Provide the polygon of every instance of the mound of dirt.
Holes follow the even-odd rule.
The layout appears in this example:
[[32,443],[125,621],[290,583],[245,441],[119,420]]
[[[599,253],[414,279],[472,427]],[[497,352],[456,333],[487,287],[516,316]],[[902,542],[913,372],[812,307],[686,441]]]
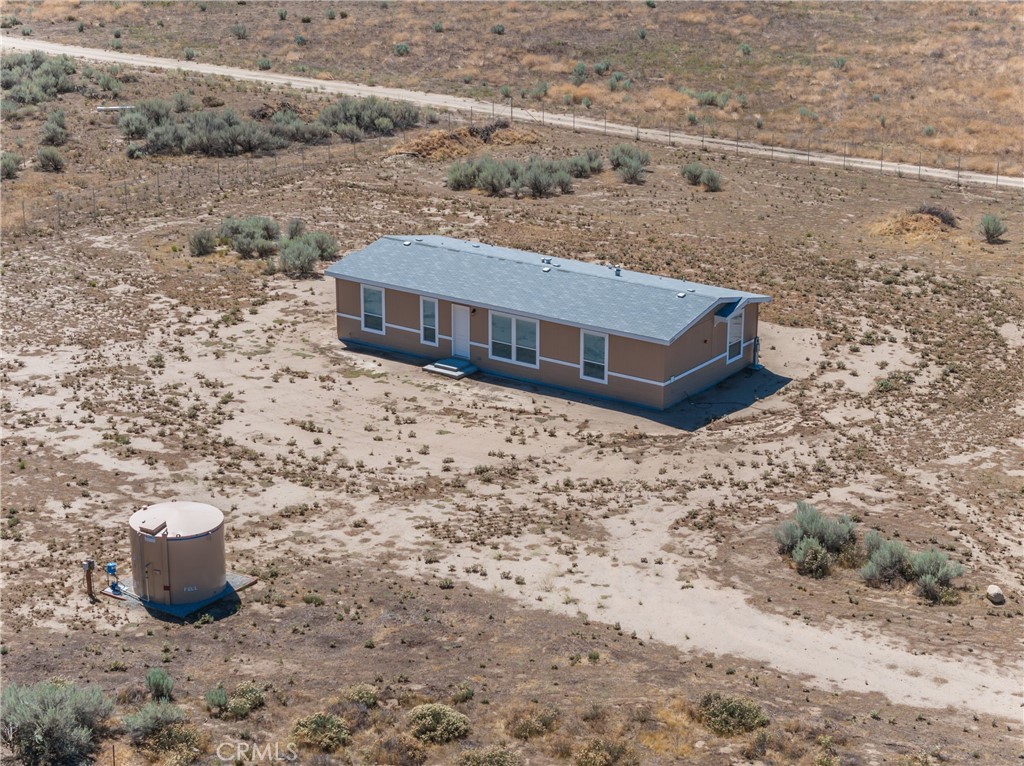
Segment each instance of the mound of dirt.
[[538,143],[539,137],[531,132],[511,127],[502,127],[492,130],[470,127],[463,127],[450,132],[442,130],[434,130],[392,148],[388,154],[406,154],[433,160],[451,160],[470,155],[486,144],[506,146],[510,145]]
[[893,215],[886,219],[873,225],[870,229],[870,233],[875,236],[908,237],[920,239],[939,239],[955,230],[933,215],[915,212],[904,212]]

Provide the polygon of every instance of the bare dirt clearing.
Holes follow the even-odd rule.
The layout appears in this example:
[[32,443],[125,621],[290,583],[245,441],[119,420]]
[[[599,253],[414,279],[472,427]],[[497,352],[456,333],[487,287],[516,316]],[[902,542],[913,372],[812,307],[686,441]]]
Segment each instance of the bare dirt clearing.
[[[534,698],[563,708],[563,736],[574,742],[605,729],[640,743],[651,762],[731,763],[743,745],[673,719],[668,703],[718,689],[753,696],[804,748],[775,762],[812,760],[825,733],[855,762],[880,763],[937,749],[955,762],[1005,763],[1020,754],[1019,636],[1024,572],[1020,537],[1024,351],[1014,330],[1024,322],[1019,268],[1020,196],[717,154],[699,157],[724,175],[725,190],[713,195],[686,186],[677,169],[696,154],[655,146],[646,184],[627,187],[609,171],[578,183],[574,194],[535,200],[448,191],[444,164],[367,145],[317,166],[301,178],[176,193],[145,217],[111,216],[64,231],[4,229],[4,665],[7,678],[24,682],[59,675],[119,689],[161,663],[181,681],[181,699],[216,737],[235,736],[239,727],[205,718],[200,695],[215,684],[259,676],[282,694],[253,726],[262,741],[285,738],[292,722],[357,680],[388,687],[402,709],[469,681],[478,693],[464,708],[475,722],[475,744],[498,741],[508,707]],[[771,294],[762,341],[763,372],[746,374],[665,414],[648,413],[484,378],[456,384],[430,377],[405,360],[347,351],[335,339],[330,284],[264,276],[259,261],[187,256],[185,238],[196,228],[250,213],[303,220],[355,249],[385,232],[442,233],[570,257],[610,259],[632,267]],[[125,520],[141,503],[178,497],[212,502],[227,512],[231,566],[262,575],[237,614],[198,628],[161,622],[111,603],[90,606],[81,592],[79,558],[126,561]],[[798,575],[776,551],[771,531],[800,498],[852,515],[915,548],[939,545],[967,566],[959,604],[930,606],[910,589],[875,590],[845,568],[818,582]],[[871,234],[875,223],[925,203],[951,208],[961,228],[917,238]],[[539,128],[540,143],[487,148],[498,157],[568,156],[599,141]],[[1003,245],[986,245],[970,228],[991,209],[1004,214],[1011,232]],[[563,758],[553,736],[522,747],[537,764]],[[983,598],[988,583],[1000,583],[1009,601],[996,609]],[[102,169],[105,156],[91,137],[82,154]],[[431,764],[454,760],[455,746],[431,752]],[[587,713],[593,701],[607,708],[603,723]],[[172,158],[164,167],[206,160]]]

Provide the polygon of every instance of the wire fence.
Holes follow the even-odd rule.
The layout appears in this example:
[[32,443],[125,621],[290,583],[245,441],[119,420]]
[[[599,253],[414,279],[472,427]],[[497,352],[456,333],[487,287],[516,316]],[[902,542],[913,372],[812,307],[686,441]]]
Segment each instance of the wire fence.
[[[191,206],[209,203],[208,193],[244,190],[255,185],[317,177],[326,168],[383,154],[407,139],[407,135],[373,138],[357,144],[336,140],[322,145],[296,145],[265,155],[240,155],[218,158],[192,156],[138,161],[139,174],[112,182],[85,185],[81,190],[54,192],[50,202],[21,200],[18,209],[5,211],[5,231],[29,233],[45,228],[64,230],[89,222],[151,216],[169,204]],[[802,139],[805,150],[792,148],[800,137],[786,135],[787,146],[770,133],[765,144],[763,132],[738,129],[729,138],[703,125],[686,130],[623,125],[573,111],[555,113],[495,103],[488,109],[448,110],[437,115],[437,122],[425,126],[452,132],[460,128],[506,119],[514,126],[550,126],[613,138],[691,148],[695,151],[752,155],[791,163],[836,165],[845,169],[887,173],[922,180],[938,180],[962,186],[976,183],[1020,189],[1022,179],[999,174],[998,167],[994,177],[963,170],[961,158],[939,153],[930,157],[919,151],[916,163],[886,158],[883,146],[876,161],[867,159],[862,145],[845,144],[841,155],[826,155],[811,148],[810,139]]]

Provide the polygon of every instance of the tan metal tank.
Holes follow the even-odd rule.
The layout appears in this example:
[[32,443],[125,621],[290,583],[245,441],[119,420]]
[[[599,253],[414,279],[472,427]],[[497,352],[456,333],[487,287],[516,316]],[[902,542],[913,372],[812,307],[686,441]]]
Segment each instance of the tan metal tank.
[[174,501],[155,504],[135,512],[129,519],[131,546],[133,584],[136,595],[142,599],[162,604],[188,604],[214,597],[222,592],[226,584],[226,573],[223,513],[215,507],[204,503]]

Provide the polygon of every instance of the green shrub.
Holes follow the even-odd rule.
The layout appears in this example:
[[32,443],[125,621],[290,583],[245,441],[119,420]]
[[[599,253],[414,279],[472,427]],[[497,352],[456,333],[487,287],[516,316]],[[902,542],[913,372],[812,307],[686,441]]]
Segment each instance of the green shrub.
[[630,79],[626,77],[624,73],[616,71],[612,73],[609,79],[609,89],[614,92],[620,90],[630,90],[632,84]]
[[555,185],[554,174],[548,164],[541,161],[531,160],[526,167],[525,173],[521,180],[523,185],[528,189],[533,197],[538,198],[548,196],[554,191]]
[[706,168],[702,173],[700,181],[707,192],[717,192],[721,190],[721,177],[717,172],[710,168]]
[[722,695],[718,693],[708,693],[701,698],[699,705],[699,711],[701,722],[719,736],[727,736],[754,731],[756,729],[768,725],[769,720],[760,705],[749,699]]
[[21,164],[22,160],[21,156],[15,153],[3,151],[0,161],[0,178],[5,179],[13,179],[17,177]]
[[559,721],[559,712],[555,707],[534,705],[514,709],[508,716],[505,723],[505,729],[510,736],[526,741],[532,738],[542,736],[556,729]]
[[333,21],[336,17],[336,11],[332,8],[328,8],[326,12],[326,18]]
[[226,717],[239,720],[247,718],[253,710],[259,709],[265,705],[264,686],[252,681],[240,683],[230,696],[224,712]]
[[37,159],[40,169],[46,172],[62,172],[65,166],[65,162],[62,156],[58,150],[52,147],[41,147],[37,152]]
[[64,123],[64,113],[61,109],[52,113],[42,127],[41,132],[40,142],[45,145],[52,146],[62,146],[68,141],[68,135]]
[[597,738],[591,740],[576,752],[573,758],[573,766],[640,766],[640,759],[630,745],[624,742],[610,740],[603,738]]
[[[305,277],[314,275],[319,258],[319,252],[315,245],[304,237],[285,241],[281,248],[279,259],[279,268],[281,272],[294,277]],[[304,598],[304,602],[316,605],[323,605],[323,598],[315,594],[308,593]]]
[[174,682],[162,668],[152,668],[147,673],[145,678],[146,686],[154,700],[171,700],[174,686]]
[[611,64],[609,61],[604,60],[604,61],[599,62],[594,65],[594,72],[598,75],[602,76],[610,70]]
[[427,759],[427,751],[423,744],[414,737],[405,733],[398,733],[384,736],[376,741],[370,749],[369,755],[371,763],[386,766],[421,766]]
[[210,254],[214,252],[216,242],[214,234],[210,229],[201,229],[190,234],[188,241],[190,252],[192,256],[202,256]]
[[432,28],[435,33],[442,33],[444,30],[443,24],[437,20],[432,23]]
[[626,158],[619,163],[616,171],[622,180],[626,183],[639,185],[644,182],[645,168],[640,162],[632,158]]
[[285,237],[289,239],[294,239],[305,233],[306,229],[305,223],[300,218],[292,218],[287,223],[285,231]]
[[240,24],[236,24],[231,27],[231,33],[238,39],[243,40],[248,38],[248,32],[245,26]]
[[907,549],[901,542],[892,540],[885,540],[877,547],[867,563],[860,570],[861,577],[870,584],[875,586],[892,583],[901,580],[909,579],[911,572],[909,565],[909,558]]
[[32,685],[7,684],[0,697],[0,725],[3,729],[3,742],[13,753],[18,763],[28,766],[55,766],[88,762],[96,744],[96,738],[113,710],[113,703],[104,697],[99,687],[81,687],[71,684],[42,682]]
[[681,172],[689,184],[695,186],[700,184],[702,175],[705,169],[699,162],[692,162],[682,167]]
[[461,704],[472,700],[475,695],[475,692],[472,686],[467,683],[462,683],[457,686],[453,692],[451,700],[453,704]]
[[414,707],[409,714],[410,733],[419,740],[430,743],[441,744],[467,736],[470,730],[468,718],[447,705],[435,703],[430,703]]
[[574,85],[579,86],[586,80],[587,74],[587,67],[586,63],[582,61],[578,61],[574,67],[572,73],[572,81]]
[[143,744],[164,728],[183,722],[186,717],[184,711],[176,705],[166,701],[149,702],[135,714],[128,715],[123,718],[123,723],[134,744]]
[[856,542],[855,524],[846,516],[831,518],[822,514],[811,504],[801,501],[797,505],[795,520],[804,536],[814,538],[829,552],[835,554],[845,550]]
[[191,61],[195,59],[197,54],[193,48],[187,47],[183,51],[183,58],[188,61]]
[[816,579],[820,579],[826,576],[829,572],[831,564],[831,557],[824,547],[814,537],[803,537],[792,551],[792,557],[800,574],[809,575]]
[[227,707],[229,700],[227,692],[222,686],[218,686],[206,692],[204,696],[204,700],[209,710],[216,715],[221,715]]
[[409,55],[410,51],[410,47],[408,43],[400,43],[394,46],[394,52],[396,56],[404,56]]
[[916,585],[916,590],[919,595],[934,603],[939,601],[941,597],[943,589],[936,577],[930,574],[925,574],[918,578]]
[[997,216],[990,214],[983,215],[980,225],[980,230],[984,237],[987,243],[996,244],[1000,242],[1002,237],[1008,230],[1003,221]]
[[496,161],[489,157],[484,157],[476,163],[474,170],[475,174],[475,185],[482,190],[493,196],[499,196],[510,186],[512,178],[508,168],[504,162]]
[[751,55],[752,49],[750,45],[746,43],[741,43],[738,48],[738,52],[742,55],[746,57]]
[[803,534],[796,522],[791,520],[787,520],[777,527],[774,533],[774,537],[778,545],[778,553],[786,555],[791,554],[803,537]]
[[940,587],[948,587],[952,580],[962,575],[964,570],[963,566],[956,562],[949,561],[948,554],[933,548],[910,556],[910,568],[915,578],[919,580],[924,577],[933,578]]
[[271,69],[271,63],[270,59],[266,57],[263,57],[257,60],[257,69],[264,71]]
[[378,703],[378,692],[377,688],[369,684],[358,684],[351,687],[346,694],[346,698],[350,701],[364,706],[368,708],[376,707]]
[[319,712],[298,720],[292,730],[292,734],[297,742],[317,749],[324,752],[333,752],[348,743],[350,733],[346,721],[338,716],[323,712]]
[[277,10],[277,14],[280,21],[285,21],[287,17],[287,10],[283,8]]
[[518,753],[506,747],[498,746],[493,746],[488,748],[480,748],[467,751],[462,754],[456,762],[457,766],[521,766],[522,760]]
[[589,163],[591,173],[594,174],[602,171],[604,167],[604,161],[600,150],[596,148],[590,148],[585,151],[584,155]]
[[355,126],[365,133],[377,134],[377,120],[384,116],[391,121],[391,131],[404,131],[416,126],[421,118],[419,108],[407,102],[380,99],[374,96],[363,98],[344,96],[336,102],[324,108],[317,119],[337,133],[339,127],[346,124]]
[[309,41],[308,38],[301,34],[295,36],[294,41],[299,46],[303,46],[307,45]]
[[477,171],[476,167],[473,163],[465,162],[456,162],[449,166],[447,177],[447,185],[449,189],[457,191],[471,189],[476,185],[477,175]]
[[362,141],[364,137],[364,132],[356,125],[346,123],[338,125],[334,128],[334,132],[338,134],[340,138],[354,144]]
[[878,548],[886,541],[879,531],[875,530],[869,530],[864,536],[863,542],[866,555],[870,559]]
[[304,234],[303,236],[317,249],[319,260],[324,261],[329,260],[335,257],[339,250],[339,244],[332,236],[322,231],[317,231]]
[[573,190],[572,176],[564,169],[560,169],[554,172],[553,177],[554,183],[562,194],[571,194]]
[[118,121],[118,126],[125,138],[132,139],[145,139],[152,126],[148,117],[141,111],[132,110],[124,113]]
[[491,27],[491,33],[499,36],[505,34],[505,27],[501,24],[496,24]]
[[609,160],[613,169],[618,169],[625,161],[633,161],[645,168],[650,162],[650,155],[633,144],[622,143],[612,147],[609,153]]

